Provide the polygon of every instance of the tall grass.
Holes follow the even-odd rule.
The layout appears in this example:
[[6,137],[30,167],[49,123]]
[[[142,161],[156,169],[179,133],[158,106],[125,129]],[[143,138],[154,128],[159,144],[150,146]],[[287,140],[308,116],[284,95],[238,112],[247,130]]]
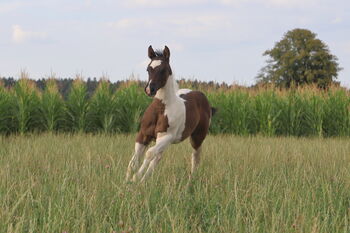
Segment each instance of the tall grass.
[[203,145],[203,154],[200,166],[190,187],[186,188],[190,166],[191,145],[187,142],[167,148],[164,157],[148,181],[143,185],[124,185],[125,171],[134,146],[134,134],[106,135],[93,136],[89,135],[43,134],[39,135],[0,137],[0,232],[83,232],[184,232],[269,232],[273,233],[316,232],[350,232],[350,173],[349,169],[350,157],[350,141],[346,139],[300,138],[239,137],[230,135],[208,136]]
[[[5,134],[12,133],[24,133],[36,131],[49,131],[119,133],[132,133],[138,130],[140,118],[152,99],[147,97],[137,81],[129,81],[113,92],[108,80],[103,79],[91,97],[88,93],[86,85],[78,75],[69,92],[67,100],[63,99],[58,90],[55,80],[51,79],[47,81],[44,91],[39,91],[29,79],[24,71],[21,78],[14,87],[9,89],[0,85],[0,132]],[[211,105],[218,109],[217,115],[212,118],[211,133],[216,134],[220,133],[240,135],[254,135],[259,134],[267,136],[315,136],[319,137],[350,136],[350,91],[339,87],[333,87],[326,91],[311,87],[296,88],[288,90],[280,90],[272,88],[250,89],[235,88],[218,91],[205,90]]]

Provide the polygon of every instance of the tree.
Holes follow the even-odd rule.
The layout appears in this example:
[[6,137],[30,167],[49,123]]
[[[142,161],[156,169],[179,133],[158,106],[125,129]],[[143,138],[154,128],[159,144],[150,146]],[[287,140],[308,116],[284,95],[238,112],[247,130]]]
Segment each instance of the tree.
[[327,45],[320,40],[316,38],[316,34],[306,29],[293,29],[295,30],[288,31],[280,41],[275,44],[275,47],[270,50],[266,50],[263,55],[271,57],[267,61],[267,65],[261,69],[257,77],[259,83],[271,83],[280,87],[284,87],[288,88],[292,85],[316,84],[319,88],[326,88],[337,78],[338,73],[341,69],[337,61],[337,57],[331,54]]

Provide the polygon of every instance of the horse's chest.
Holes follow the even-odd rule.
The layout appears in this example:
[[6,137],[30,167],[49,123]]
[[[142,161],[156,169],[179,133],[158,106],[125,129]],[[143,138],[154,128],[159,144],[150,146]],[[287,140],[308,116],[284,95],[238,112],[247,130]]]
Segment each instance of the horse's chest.
[[167,117],[168,123],[168,128],[166,132],[167,134],[171,134],[172,135],[174,139],[174,143],[178,142],[181,140],[182,136],[182,132],[184,131],[186,118],[186,110],[185,106],[184,101],[181,100],[173,104],[166,106],[165,107],[164,115]]

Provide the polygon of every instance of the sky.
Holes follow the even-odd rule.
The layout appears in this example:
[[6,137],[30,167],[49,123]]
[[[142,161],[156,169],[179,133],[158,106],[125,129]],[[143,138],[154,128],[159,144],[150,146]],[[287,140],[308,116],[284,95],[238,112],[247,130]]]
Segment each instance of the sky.
[[350,0],[117,0],[4,0],[0,0],[0,76],[18,78],[21,70],[27,71],[31,79],[47,78],[52,74],[61,78],[73,77],[78,74],[84,77],[98,77],[107,76],[111,81],[124,80],[133,76],[143,80],[147,79],[146,67],[148,63],[147,49],[150,44],[155,49],[163,49],[166,44],[171,50],[170,63],[176,78],[196,79],[206,81],[225,82],[229,84],[251,85],[257,82],[255,78],[259,71],[266,63],[267,58],[262,55],[265,50],[270,49],[280,40],[287,31],[297,28],[308,29],[317,34],[318,38],[328,45],[331,53],[338,57],[340,66],[344,69],[339,73],[338,80],[343,86],[350,87]]

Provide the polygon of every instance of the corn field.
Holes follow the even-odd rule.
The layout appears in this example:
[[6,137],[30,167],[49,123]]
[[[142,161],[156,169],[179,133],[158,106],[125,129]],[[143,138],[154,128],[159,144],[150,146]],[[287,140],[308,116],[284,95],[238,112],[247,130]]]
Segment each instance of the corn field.
[[[29,78],[23,77],[11,88],[7,88],[0,83],[0,133],[4,135],[46,132],[133,133],[138,130],[140,118],[143,112],[151,101],[144,93],[142,88],[136,82],[130,81],[113,92],[107,80],[101,80],[98,87],[92,95],[88,95],[87,87],[79,76],[74,82],[66,99],[61,96],[55,79],[47,79],[45,90],[40,91]],[[344,88],[332,87],[328,91],[320,90],[314,87],[306,87],[287,90],[280,90],[272,88],[251,89],[243,88],[231,88],[223,90],[204,90],[212,106],[218,109],[217,115],[212,118],[211,133],[215,134],[219,133],[241,135],[288,136],[317,136],[321,137],[350,136],[350,92]]]

